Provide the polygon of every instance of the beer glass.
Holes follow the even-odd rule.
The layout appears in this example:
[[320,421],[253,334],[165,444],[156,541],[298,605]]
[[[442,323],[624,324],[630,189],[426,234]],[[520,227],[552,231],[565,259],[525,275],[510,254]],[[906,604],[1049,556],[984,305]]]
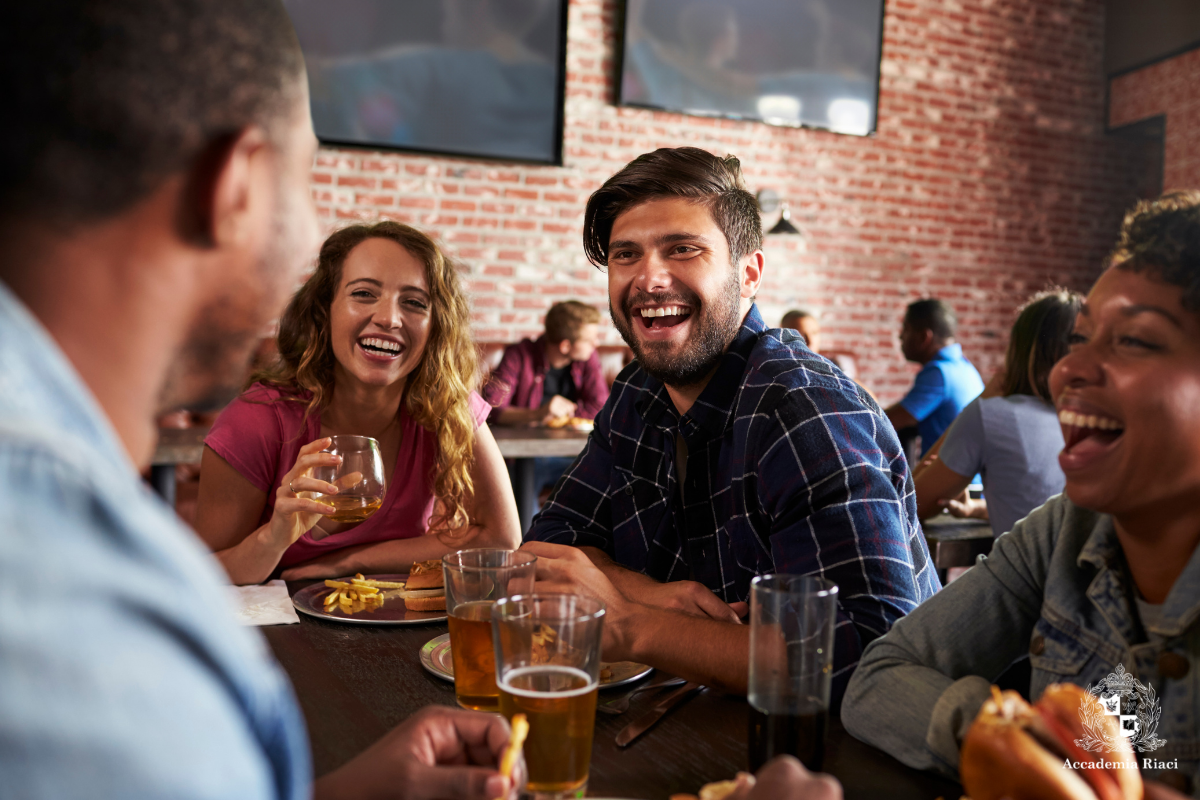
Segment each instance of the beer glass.
[[385,492],[384,470],[378,440],[369,437],[345,435],[331,436],[331,443],[322,451],[342,456],[342,464],[313,467],[312,477],[336,485],[339,491],[336,495],[313,494],[311,498],[336,510],[326,517],[336,523],[358,523],[364,521],[381,508]]
[[456,698],[463,708],[493,712],[499,710],[499,693],[497,688],[492,633],[492,605],[502,598],[516,594],[532,594],[536,557],[528,553],[498,549],[469,549],[447,554],[442,558]]
[[836,622],[838,587],[830,581],[810,576],[765,575],[754,578],[751,585],[751,617],[748,701],[750,705],[749,736],[749,766],[755,772],[769,759],[781,753],[796,756],[810,771],[822,769],[832,673],[833,632]]
[[583,797],[586,790],[595,722],[600,664],[604,603],[590,598],[564,594],[544,594],[513,597],[497,602],[492,610],[497,682],[500,690],[500,710],[510,721],[517,713],[526,714],[530,727],[524,750],[528,779],[526,789],[535,800]]

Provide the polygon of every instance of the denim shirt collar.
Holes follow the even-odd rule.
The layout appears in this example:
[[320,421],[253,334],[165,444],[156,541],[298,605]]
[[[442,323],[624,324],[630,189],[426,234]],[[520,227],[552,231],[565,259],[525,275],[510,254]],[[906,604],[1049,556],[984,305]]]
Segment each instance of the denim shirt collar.
[[686,436],[695,431],[699,431],[705,440],[720,437],[732,424],[737,398],[740,392],[749,356],[760,336],[768,328],[753,303],[741,325],[737,334],[722,357],[715,373],[688,412],[680,417],[663,383],[655,378],[647,376],[642,397],[638,400],[636,407],[646,425],[669,429],[682,424]]
[[[1128,642],[1137,642],[1136,622],[1139,618],[1134,602],[1136,591],[1128,572],[1123,551],[1111,515],[1102,514],[1076,559],[1078,566],[1090,565],[1098,571],[1085,592],[1089,599],[1118,631],[1125,635]],[[1192,554],[1187,564],[1171,589],[1163,605],[1161,620],[1157,625],[1146,630],[1165,637],[1179,636],[1190,627],[1200,614],[1200,546]]]

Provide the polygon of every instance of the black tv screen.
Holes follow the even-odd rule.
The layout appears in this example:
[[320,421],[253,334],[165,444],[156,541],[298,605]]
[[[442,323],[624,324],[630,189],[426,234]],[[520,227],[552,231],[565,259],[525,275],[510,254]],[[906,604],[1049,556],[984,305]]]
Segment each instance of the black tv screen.
[[779,125],[820,127],[848,134],[866,135],[875,130],[883,7],[883,0],[739,0],[735,2],[708,0],[626,0],[620,103],[693,114],[759,120]]
[[284,0],[306,57],[315,130],[322,142],[542,163],[561,163],[566,0]]

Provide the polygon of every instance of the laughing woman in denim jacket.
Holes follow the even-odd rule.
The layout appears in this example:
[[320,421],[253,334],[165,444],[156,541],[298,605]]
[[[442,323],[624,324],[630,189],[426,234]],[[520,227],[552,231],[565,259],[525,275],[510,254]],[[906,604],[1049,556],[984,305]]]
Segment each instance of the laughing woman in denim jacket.
[[1030,696],[1036,699],[1050,682],[1093,685],[1122,668],[1155,692],[1162,712],[1154,736],[1166,745],[1139,754],[1145,775],[1200,797],[1200,551],[1200,229],[1200,192],[1187,192],[1139,204],[1125,218],[1118,245],[1078,316],[1069,353],[1052,370],[1050,386],[1066,442],[1059,460],[1066,478],[1066,489],[998,538],[990,556],[900,621],[867,649],[848,688],[841,714],[846,729],[913,767],[957,773],[960,742],[995,680],[1016,660],[1028,655],[1032,666]]

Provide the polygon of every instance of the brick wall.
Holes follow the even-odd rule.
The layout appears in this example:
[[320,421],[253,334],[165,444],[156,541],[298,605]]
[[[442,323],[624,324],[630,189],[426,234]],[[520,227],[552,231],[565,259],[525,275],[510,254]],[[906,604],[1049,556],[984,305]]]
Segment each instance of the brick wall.
[[330,228],[351,219],[389,217],[420,226],[438,235],[465,265],[479,340],[506,340],[537,332],[545,309],[556,299],[574,297],[605,306],[605,280],[583,257],[580,241],[582,207],[588,193],[634,156],[656,147],[690,144],[741,157],[751,189],[772,188],[789,201],[804,237],[771,237],[766,246],[768,270],[759,305],[771,323],[796,304],[821,313],[829,349],[855,352],[863,381],[886,403],[900,397],[915,370],[900,355],[895,340],[905,303],[932,294],[952,301],[960,316],[963,349],[985,374],[1000,364],[1014,310],[1021,299],[1051,281],[1082,289],[1091,284],[1133,189],[1127,160],[1104,133],[1105,84],[1102,74],[1103,0],[887,0],[878,132],[869,138],[614,107],[615,1],[570,1],[564,167],[539,167],[328,148],[322,150],[313,177],[315,197]]
[[1116,127],[1130,124],[1165,114],[1165,153],[1163,159],[1163,191],[1200,188],[1200,49],[1196,49],[1115,78],[1110,83],[1109,125]]

